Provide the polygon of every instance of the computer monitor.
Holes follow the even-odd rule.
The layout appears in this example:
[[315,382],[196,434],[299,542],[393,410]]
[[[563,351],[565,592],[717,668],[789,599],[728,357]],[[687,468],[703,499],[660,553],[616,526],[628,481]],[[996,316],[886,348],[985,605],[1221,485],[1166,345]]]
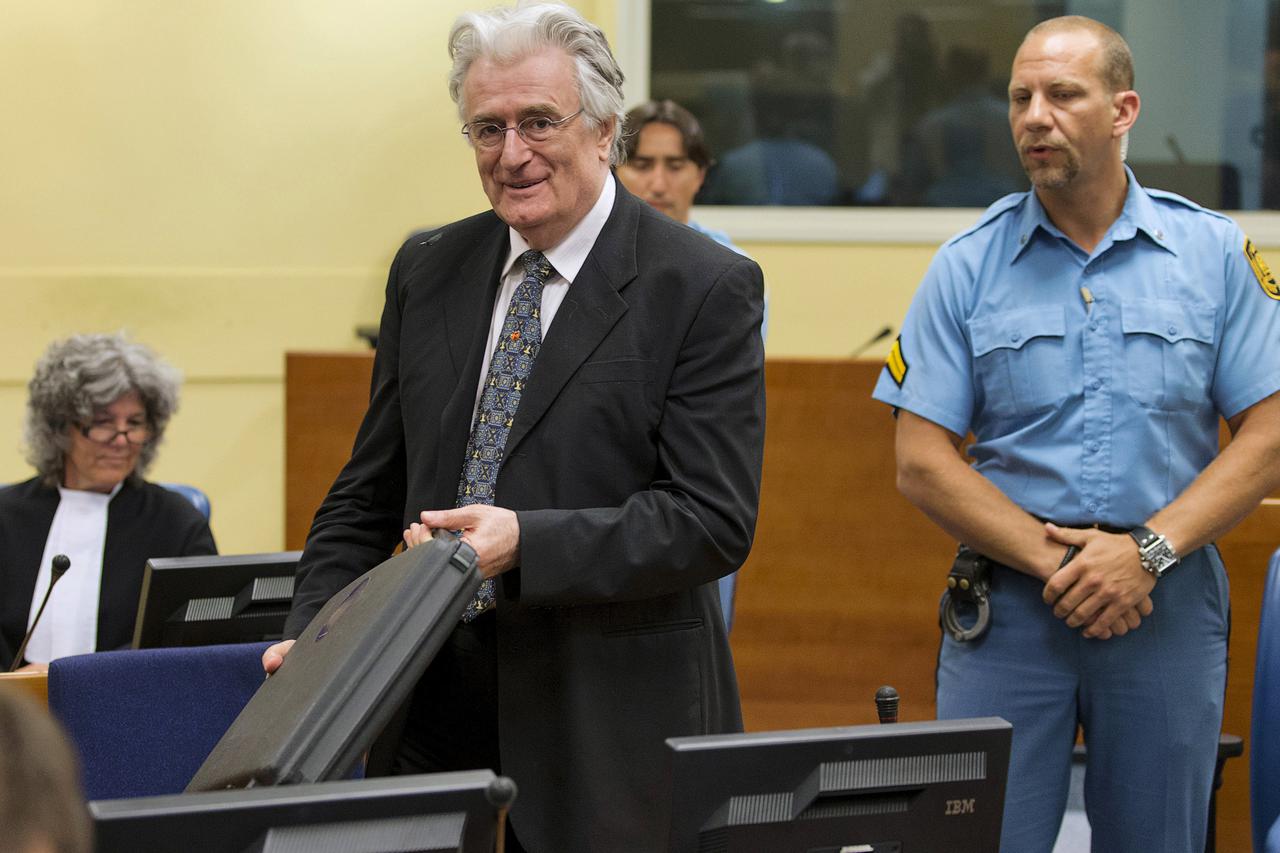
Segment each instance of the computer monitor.
[[1013,726],[999,717],[973,719],[675,738],[667,740],[671,794],[670,851],[737,853],[987,853],[998,849]]
[[510,781],[487,770],[458,772],[99,801],[88,804],[95,828],[96,853],[134,853],[145,850],[172,850],[187,853],[275,853],[304,850],[310,853],[425,851],[429,853],[490,853],[493,849],[499,812],[493,801],[509,806],[515,791]]
[[208,645],[280,639],[292,599],[294,575],[301,551],[241,555],[152,558],[145,565],[132,648]]

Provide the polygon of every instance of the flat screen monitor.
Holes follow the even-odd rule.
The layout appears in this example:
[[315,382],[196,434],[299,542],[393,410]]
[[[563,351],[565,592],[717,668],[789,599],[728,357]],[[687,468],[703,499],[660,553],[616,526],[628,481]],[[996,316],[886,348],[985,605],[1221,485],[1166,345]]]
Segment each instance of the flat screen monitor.
[[999,718],[974,719],[675,738],[667,740],[671,794],[670,851],[734,853],[986,853],[998,850],[1012,731],[1011,724]]
[[280,640],[292,599],[294,576],[301,551],[256,554],[152,558],[145,564],[132,647],[139,648],[206,645]]
[[168,850],[190,853],[283,853],[289,851],[324,853],[423,851],[427,853],[490,853],[494,847],[498,810],[490,801],[490,785],[510,785],[509,781],[485,770],[173,795],[90,802],[89,807],[94,823],[97,853],[129,853]]

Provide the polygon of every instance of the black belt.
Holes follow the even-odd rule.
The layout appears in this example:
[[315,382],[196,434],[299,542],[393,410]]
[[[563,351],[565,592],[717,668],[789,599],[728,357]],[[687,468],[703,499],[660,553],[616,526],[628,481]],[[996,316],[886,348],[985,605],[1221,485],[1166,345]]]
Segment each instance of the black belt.
[[1065,529],[1096,529],[1109,534],[1129,534],[1131,528],[1118,527],[1110,525],[1097,523],[1091,524],[1066,524],[1057,522],[1050,519],[1034,516],[1039,521],[1054,524]]

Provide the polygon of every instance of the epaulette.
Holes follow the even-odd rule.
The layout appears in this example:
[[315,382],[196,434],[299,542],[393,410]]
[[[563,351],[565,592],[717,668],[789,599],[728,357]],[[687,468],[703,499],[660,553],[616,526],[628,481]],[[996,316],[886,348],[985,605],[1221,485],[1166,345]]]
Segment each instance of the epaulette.
[[1154,200],[1160,202],[1166,202],[1206,214],[1227,222],[1234,222],[1231,218],[1215,210],[1203,206],[1185,197],[1173,192],[1145,187],[1140,187]]
[[1016,209],[1027,196],[1028,192],[1020,192],[1007,195],[999,199],[987,208],[977,222],[965,230],[960,232],[948,240],[944,245],[950,245],[966,238],[982,230],[1003,216]]

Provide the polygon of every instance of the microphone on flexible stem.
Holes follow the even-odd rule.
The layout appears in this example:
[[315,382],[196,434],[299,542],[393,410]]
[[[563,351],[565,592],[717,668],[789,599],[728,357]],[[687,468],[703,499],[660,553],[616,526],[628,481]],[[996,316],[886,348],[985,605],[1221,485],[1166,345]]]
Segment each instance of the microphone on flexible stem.
[[26,634],[14,658],[8,671],[13,672],[19,667],[28,644],[38,624],[46,606],[54,586],[70,567],[70,559],[61,553],[53,557],[51,561],[51,576],[50,583],[30,628]]
[[898,723],[899,693],[891,686],[882,686],[876,691],[875,702],[880,724]]
[[488,785],[485,792],[486,799],[495,807],[497,824],[496,828],[495,849],[496,853],[504,853],[506,848],[505,834],[508,812],[518,792],[516,784],[510,777],[497,776]]
[[850,354],[849,358],[856,358],[876,343],[891,335],[894,330],[892,325],[887,325],[882,328],[872,337],[856,349]]

